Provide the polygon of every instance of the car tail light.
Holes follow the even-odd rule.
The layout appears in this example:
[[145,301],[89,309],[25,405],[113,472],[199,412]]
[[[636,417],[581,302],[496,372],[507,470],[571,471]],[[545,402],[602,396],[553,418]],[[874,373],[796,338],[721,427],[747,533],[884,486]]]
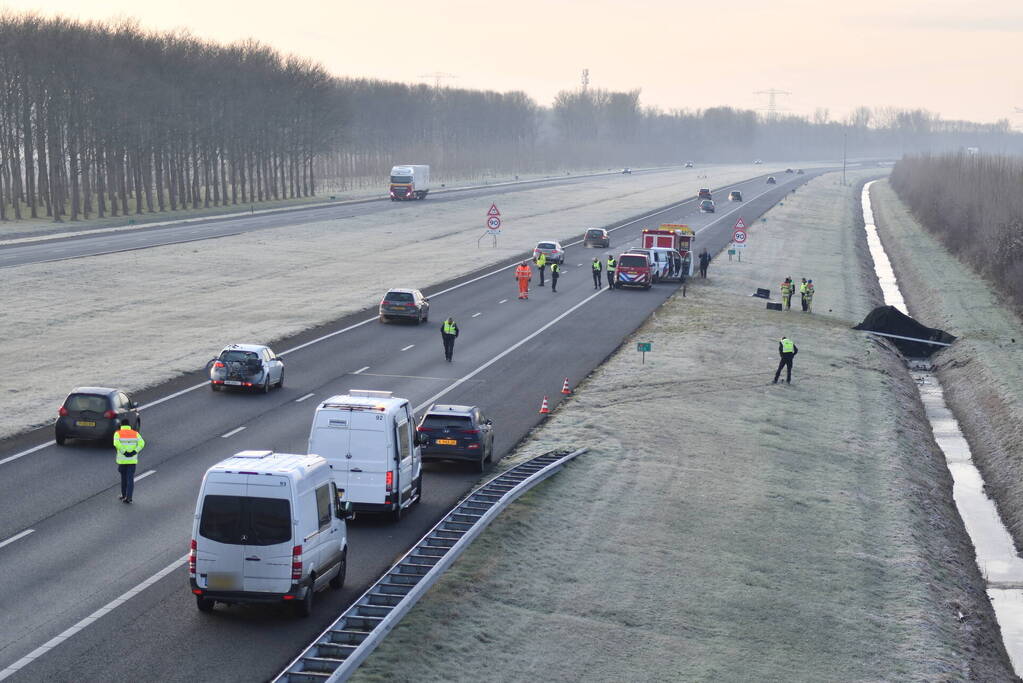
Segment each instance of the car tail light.
[[217,368],[221,368],[226,367],[224,363],[218,360],[214,363],[214,367]]
[[421,433],[425,433],[434,431],[434,428],[428,427],[420,426],[416,428],[416,431]]
[[394,479],[394,475],[393,471],[388,471],[386,474],[386,490],[389,494],[393,489]]
[[243,386],[248,387],[252,387],[253,385],[253,383],[249,382],[245,382],[244,381]]
[[198,588],[192,590],[193,594],[200,596],[203,594],[203,590]]
[[117,415],[115,411],[113,410],[108,410],[103,413],[103,417],[108,419],[112,419],[116,417]]
[[480,434],[479,430],[474,429],[470,429],[468,430],[460,430],[460,433],[463,434],[475,436]]
[[293,547],[292,562],[292,581],[301,580],[302,576],[303,568],[302,545],[297,545]]
[[188,566],[189,576],[193,578],[196,576],[197,546],[196,540],[192,539],[190,543],[190,550],[188,558]]
[[68,410],[63,405],[59,407],[58,411],[58,415],[62,417],[69,415],[68,414]]

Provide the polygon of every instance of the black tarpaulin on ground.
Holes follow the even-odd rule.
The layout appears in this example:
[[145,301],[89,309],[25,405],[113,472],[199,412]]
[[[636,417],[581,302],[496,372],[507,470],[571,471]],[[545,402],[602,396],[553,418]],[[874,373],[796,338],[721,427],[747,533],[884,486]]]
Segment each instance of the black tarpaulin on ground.
[[[885,333],[950,344],[957,338],[942,330],[925,326],[892,306],[882,306],[874,309],[853,329]],[[943,347],[925,343],[894,338],[890,338],[903,355],[910,357],[927,357]]]

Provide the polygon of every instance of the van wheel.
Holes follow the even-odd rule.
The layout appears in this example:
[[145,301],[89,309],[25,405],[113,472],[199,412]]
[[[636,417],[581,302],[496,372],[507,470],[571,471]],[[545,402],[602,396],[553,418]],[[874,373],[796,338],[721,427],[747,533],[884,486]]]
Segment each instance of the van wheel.
[[392,513],[392,520],[395,522],[400,522],[404,515],[404,509],[399,501],[396,508]]
[[213,384],[211,383],[210,387],[213,392],[217,392],[221,391],[222,387],[219,385]]
[[347,549],[343,552],[339,570],[336,576],[330,580],[329,584],[332,589],[341,589],[344,585],[346,577],[347,567]]
[[421,473],[417,480],[416,489],[416,496],[414,504],[418,504],[421,502],[423,493],[422,482],[423,477]]
[[295,602],[295,610],[296,616],[303,618],[308,617],[312,614],[314,599],[315,574],[310,574],[309,585],[303,600]]
[[213,611],[216,602],[212,599],[196,595],[196,606],[199,611],[205,613],[209,613]]

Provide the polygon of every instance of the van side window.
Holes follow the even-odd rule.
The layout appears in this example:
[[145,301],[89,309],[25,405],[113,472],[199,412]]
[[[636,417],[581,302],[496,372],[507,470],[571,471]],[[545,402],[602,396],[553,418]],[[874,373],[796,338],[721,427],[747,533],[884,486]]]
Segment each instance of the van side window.
[[330,485],[326,483],[316,489],[316,499],[319,529],[322,530],[329,527],[331,523],[331,512]]
[[404,421],[397,426],[398,452],[401,460],[411,457],[411,439],[410,422]]

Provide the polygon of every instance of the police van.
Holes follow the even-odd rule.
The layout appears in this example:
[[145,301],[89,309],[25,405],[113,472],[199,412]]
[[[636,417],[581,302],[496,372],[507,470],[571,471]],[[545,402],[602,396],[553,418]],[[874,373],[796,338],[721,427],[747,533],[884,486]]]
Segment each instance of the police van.
[[328,464],[322,457],[250,450],[240,452],[210,467],[203,479],[195,511],[189,557],[189,582],[200,611],[211,612],[216,603],[268,603],[291,604],[300,616],[310,615],[315,592],[327,587],[342,588],[347,567],[346,521],[354,514],[333,480]]
[[346,491],[346,500],[352,503],[355,511],[391,514],[397,522],[411,505],[419,501],[422,494],[422,465],[419,445],[411,408],[407,399],[394,397],[389,391],[352,390],[347,394],[333,396],[323,401],[316,409],[309,437],[308,452],[324,457],[330,465],[337,487]]

